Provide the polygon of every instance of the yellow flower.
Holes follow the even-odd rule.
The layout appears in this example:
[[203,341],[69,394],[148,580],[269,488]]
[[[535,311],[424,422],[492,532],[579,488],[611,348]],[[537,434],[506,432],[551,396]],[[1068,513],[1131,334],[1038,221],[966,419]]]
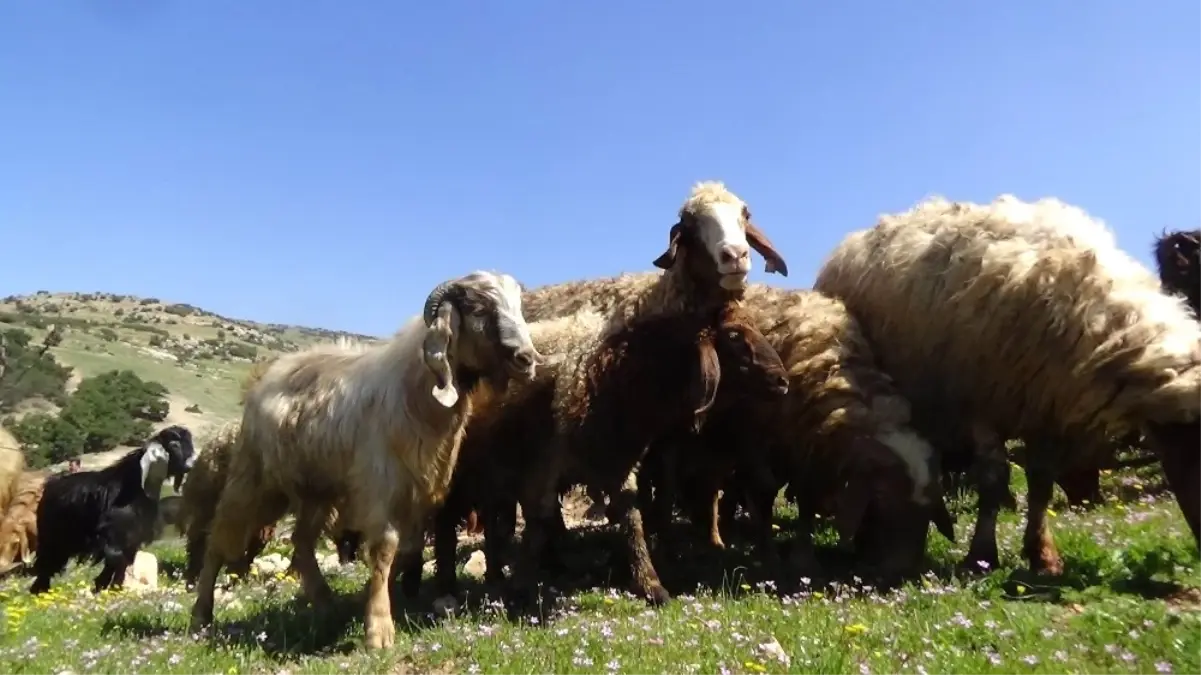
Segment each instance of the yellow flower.
[[1057,515],[1057,512],[1050,508],[1046,508],[1046,512],[1049,516],[1054,517]]
[[844,630],[848,633],[852,635],[857,635],[864,632],[868,629],[864,624],[860,623],[855,623],[844,627]]
[[1026,591],[1027,590],[1025,586],[1021,584],[1018,584],[1015,589],[1017,594],[1019,595],[1023,595]]
[[756,662],[752,661],[747,661],[742,665],[746,668],[754,672],[762,673],[766,672],[766,668],[762,665]]
[[609,597],[605,597],[604,599],[603,597],[603,603],[607,605],[611,605],[615,603],[613,599]]
[[747,591],[751,590],[751,586],[748,584],[744,583],[739,586],[743,590],[747,590]]
[[824,593],[820,592],[815,592],[812,594],[814,598],[821,599],[824,597]]

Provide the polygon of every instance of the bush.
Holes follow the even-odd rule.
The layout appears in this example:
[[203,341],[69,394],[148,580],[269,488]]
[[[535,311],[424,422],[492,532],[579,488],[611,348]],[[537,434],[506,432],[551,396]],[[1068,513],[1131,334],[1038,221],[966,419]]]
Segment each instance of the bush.
[[114,370],[82,381],[57,417],[45,414],[30,414],[19,422],[9,425],[13,433],[26,449],[27,455],[49,463],[61,461],[82,452],[101,452],[123,444],[131,445],[139,443],[151,433],[151,421],[163,421],[169,411],[169,404],[165,399],[167,389],[157,382],[142,380],[130,370]]
[[29,333],[13,328],[0,332],[7,350],[8,366],[0,381],[0,412],[9,412],[19,403],[29,398],[40,397],[61,406],[66,403],[65,387],[71,373],[71,368],[59,365],[50,353],[39,356],[40,346],[32,345]]
[[115,342],[118,338],[118,334],[110,328],[104,327],[98,331],[99,336],[106,342]]
[[177,303],[165,307],[163,311],[167,313],[182,316],[188,316],[198,312],[197,308],[185,303]]

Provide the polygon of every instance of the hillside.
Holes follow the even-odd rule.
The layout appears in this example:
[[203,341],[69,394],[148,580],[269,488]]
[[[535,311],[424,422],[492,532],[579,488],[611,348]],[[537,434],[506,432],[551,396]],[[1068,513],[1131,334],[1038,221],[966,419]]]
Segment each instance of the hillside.
[[[201,438],[215,427],[237,416],[241,382],[254,361],[293,351],[315,343],[345,337],[361,340],[376,340],[372,337],[308,327],[263,323],[229,318],[185,303],[107,293],[40,293],[0,299],[0,327],[24,328],[39,342],[53,324],[64,327],[63,342],[50,350],[59,362],[74,369],[72,386],[81,379],[114,369],[130,369],[143,379],[160,382],[170,391],[170,413],[166,423],[186,424]],[[24,407],[29,410],[53,407],[42,401],[30,401]]]

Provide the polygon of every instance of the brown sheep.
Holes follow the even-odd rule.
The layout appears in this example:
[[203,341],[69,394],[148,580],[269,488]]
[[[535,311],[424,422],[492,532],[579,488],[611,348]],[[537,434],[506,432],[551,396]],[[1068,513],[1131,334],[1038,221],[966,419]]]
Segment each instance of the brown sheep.
[[20,474],[14,494],[0,522],[0,575],[31,563],[37,548],[37,510],[48,475],[45,471],[31,471]]
[[722,306],[712,313],[661,316],[639,322],[567,353],[565,366],[559,370],[554,397],[555,436],[534,465],[520,499],[527,514],[524,550],[516,570],[514,584],[521,599],[528,599],[547,537],[556,524],[547,517],[557,502],[564,477],[598,487],[612,498],[608,511],[625,529],[635,591],[657,605],[671,598],[658,579],[647,549],[640,512],[635,501],[636,468],[650,445],[679,433],[694,433],[702,427],[706,416],[745,397],[781,396],[789,390],[783,364],[750,320],[733,305]]

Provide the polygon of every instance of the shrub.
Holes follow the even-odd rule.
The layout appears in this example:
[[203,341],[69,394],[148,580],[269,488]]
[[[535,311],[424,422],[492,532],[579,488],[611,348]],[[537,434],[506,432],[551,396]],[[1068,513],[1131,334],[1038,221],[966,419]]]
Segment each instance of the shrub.
[[99,336],[106,342],[113,342],[118,339],[118,335],[112,328],[104,327],[98,331]]
[[71,373],[71,368],[60,365],[50,353],[40,354],[40,346],[32,345],[30,335],[23,330],[12,328],[0,332],[7,352],[8,365],[0,380],[0,412],[9,412],[20,402],[37,396],[59,405],[66,404],[65,387]]

